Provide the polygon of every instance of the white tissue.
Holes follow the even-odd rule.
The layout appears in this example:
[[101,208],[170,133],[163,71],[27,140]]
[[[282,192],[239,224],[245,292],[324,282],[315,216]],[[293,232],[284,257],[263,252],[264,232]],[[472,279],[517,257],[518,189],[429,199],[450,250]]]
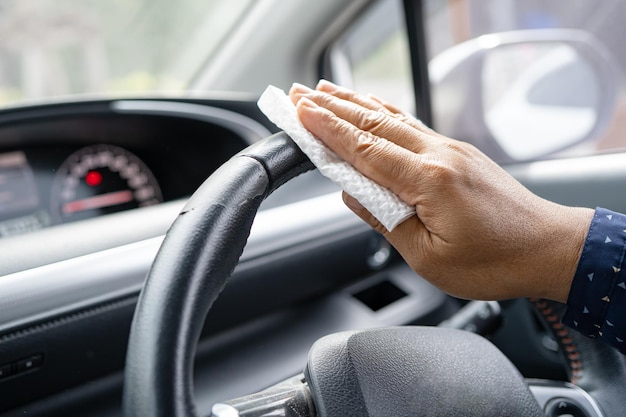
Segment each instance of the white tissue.
[[357,199],[387,230],[392,231],[396,226],[415,214],[415,209],[402,201],[394,193],[363,175],[327,147],[307,130],[301,124],[295,107],[287,95],[280,88],[269,85],[258,101],[259,108],[273,123],[286,132],[310,159],[323,175],[327,177],[337,184],[350,195]]

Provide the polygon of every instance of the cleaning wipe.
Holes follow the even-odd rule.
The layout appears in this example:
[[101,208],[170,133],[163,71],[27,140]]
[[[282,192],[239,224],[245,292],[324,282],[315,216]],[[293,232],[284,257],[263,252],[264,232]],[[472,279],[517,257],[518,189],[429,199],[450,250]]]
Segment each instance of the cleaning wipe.
[[337,184],[346,192],[358,200],[387,230],[392,231],[396,226],[415,214],[415,209],[402,201],[390,190],[376,183],[359,172],[316,138],[301,124],[295,107],[287,95],[280,88],[269,85],[258,101],[259,108],[273,123],[286,132],[310,159],[322,174]]

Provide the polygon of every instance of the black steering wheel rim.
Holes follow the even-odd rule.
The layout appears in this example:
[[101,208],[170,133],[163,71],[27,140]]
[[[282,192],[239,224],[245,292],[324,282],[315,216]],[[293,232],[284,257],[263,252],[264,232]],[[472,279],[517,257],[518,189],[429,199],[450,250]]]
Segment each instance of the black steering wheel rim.
[[262,201],[277,188],[292,178],[314,168],[311,162],[285,133],[279,133],[265,139],[237,154],[215,172],[191,197],[168,232],[149,273],[138,303],[131,330],[125,370],[124,408],[126,416],[177,417],[197,417],[193,395],[193,359],[206,314],[226,283],[237,263],[245,245],[255,216]]
[[[275,190],[290,179],[315,167],[287,135],[281,132],[255,144],[236,155],[213,174],[192,196],[170,229],[150,271],[138,303],[130,334],[125,372],[124,391],[124,412],[127,417],[198,417],[193,396],[193,363],[199,337],[208,311],[222,290],[235,267],[246,243],[253,221],[262,201]],[[626,385],[626,361],[623,355],[601,344],[573,335],[578,343],[583,370],[581,385],[599,401],[607,416],[618,416],[622,409],[621,393]]]

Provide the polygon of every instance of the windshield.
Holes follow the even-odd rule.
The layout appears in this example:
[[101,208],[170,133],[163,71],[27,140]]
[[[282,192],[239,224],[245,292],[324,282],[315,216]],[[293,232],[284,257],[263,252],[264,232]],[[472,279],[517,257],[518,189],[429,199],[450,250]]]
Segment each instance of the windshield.
[[253,0],[4,0],[0,4],[0,106],[24,101],[79,94],[121,93],[154,91],[183,92],[202,65],[206,63],[221,42],[242,17]]

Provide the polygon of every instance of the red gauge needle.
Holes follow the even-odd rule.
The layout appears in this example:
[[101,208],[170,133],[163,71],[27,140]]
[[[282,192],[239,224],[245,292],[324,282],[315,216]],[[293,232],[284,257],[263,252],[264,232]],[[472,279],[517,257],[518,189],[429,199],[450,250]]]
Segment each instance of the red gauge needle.
[[124,191],[113,192],[73,201],[63,204],[62,209],[63,214],[67,214],[67,215],[86,210],[100,208],[122,204],[129,202],[133,200],[133,193],[129,190],[122,190]]

